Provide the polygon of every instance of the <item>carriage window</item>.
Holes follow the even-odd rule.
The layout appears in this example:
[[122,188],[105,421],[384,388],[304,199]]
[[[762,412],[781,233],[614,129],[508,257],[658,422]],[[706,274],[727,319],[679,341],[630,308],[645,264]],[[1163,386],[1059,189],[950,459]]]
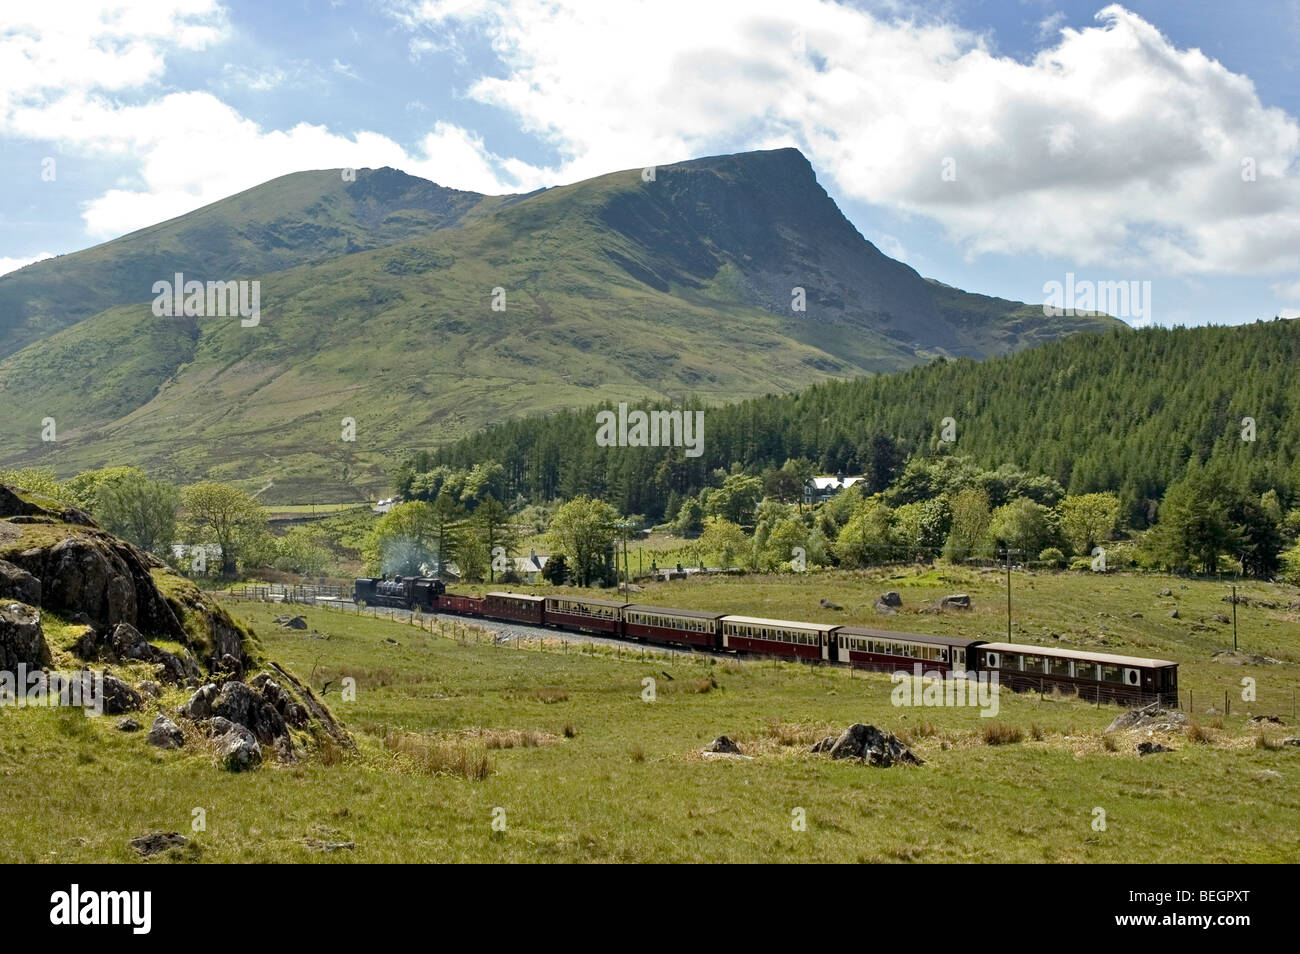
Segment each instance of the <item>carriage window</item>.
[[1068,677],[1070,674],[1070,663],[1068,659],[1057,657],[1048,657],[1049,671],[1053,676],[1064,676]]
[[1109,664],[1102,664],[1100,668],[1101,672],[1101,681],[1108,682],[1119,683],[1123,681],[1121,667]]
[[1036,655],[1024,655],[1021,670],[1028,672],[1036,672],[1041,673],[1043,670],[1043,657]]

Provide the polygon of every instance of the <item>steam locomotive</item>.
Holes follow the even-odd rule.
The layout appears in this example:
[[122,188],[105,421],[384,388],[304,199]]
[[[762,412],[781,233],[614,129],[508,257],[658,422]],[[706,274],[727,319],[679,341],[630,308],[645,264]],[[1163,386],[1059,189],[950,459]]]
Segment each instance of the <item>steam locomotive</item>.
[[1167,705],[1178,705],[1177,663],[1167,660],[956,637],[897,632],[850,625],[799,622],[627,603],[576,596],[490,592],[481,597],[448,593],[442,580],[419,577],[398,577],[390,579],[356,578],[353,598],[359,603],[447,613],[602,635],[636,641],[730,653],[773,656],[884,671],[913,671],[918,664],[926,674],[997,673],[999,684],[1017,690],[1062,690],[1090,700],[1143,704],[1158,700]]

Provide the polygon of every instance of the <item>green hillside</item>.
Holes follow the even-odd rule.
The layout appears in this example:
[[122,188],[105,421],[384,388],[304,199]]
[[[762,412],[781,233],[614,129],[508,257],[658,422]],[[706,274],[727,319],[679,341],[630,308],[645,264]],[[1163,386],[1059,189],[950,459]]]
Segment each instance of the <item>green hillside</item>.
[[[136,463],[178,480],[206,476],[242,481],[269,502],[305,499],[310,492],[344,498],[381,485],[397,451],[462,438],[491,423],[609,400],[695,399],[711,404],[803,388],[813,382],[907,368],[941,355],[986,358],[1067,333],[1120,325],[1112,318],[1049,319],[1022,303],[967,294],[929,281],[878,251],[844,218],[800,152],[785,149],[662,166],[649,183],[634,169],[525,196],[490,199],[442,190],[385,169],[336,186],[337,172],[288,177],[192,215],[196,223],[222,206],[217,234],[239,221],[243,254],[223,259],[199,245],[188,250],[204,268],[164,245],[189,241],[179,219],[160,227],[152,273],[130,286],[147,292],[48,335],[0,362],[0,393],[11,411],[0,424],[0,464],[48,464],[63,474],[107,463]],[[252,329],[231,318],[154,318],[148,301],[151,282],[188,270],[227,277],[274,246],[279,256],[260,273],[262,321]],[[299,214],[326,238],[283,249],[268,237]],[[75,271],[79,255],[92,256],[80,275],[94,275],[93,254],[112,261],[111,244],[60,260]],[[49,415],[58,421],[58,442],[40,442],[40,421]],[[345,416],[357,421],[356,443],[340,441]],[[792,288],[806,293],[807,311],[791,312]],[[360,198],[363,186],[384,195],[372,207]],[[505,290],[505,311],[492,309],[497,288]],[[341,255],[363,240],[382,247]]]
[[42,261],[0,277],[0,358],[114,305],[151,300],[154,281],[169,280],[178,271],[198,280],[221,280],[258,275],[385,245],[454,225],[478,205],[493,206],[502,200],[451,189],[388,168],[356,171],[355,181],[345,181],[339,169],[292,173],[189,213],[80,252]]

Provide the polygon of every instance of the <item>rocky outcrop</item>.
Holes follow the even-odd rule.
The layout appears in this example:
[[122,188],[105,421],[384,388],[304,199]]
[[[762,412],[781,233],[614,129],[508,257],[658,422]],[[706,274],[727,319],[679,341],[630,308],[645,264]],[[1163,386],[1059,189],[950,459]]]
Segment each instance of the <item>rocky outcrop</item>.
[[972,610],[972,605],[971,597],[966,594],[954,594],[941,598],[939,605],[940,610]]
[[[226,655],[238,661],[240,670],[249,663],[249,635],[219,606],[210,603],[192,583],[168,570],[157,558],[97,527],[85,513],[47,501],[31,502],[30,496],[0,484],[0,600],[7,593],[75,622],[84,622],[100,633],[111,634],[119,624],[128,624],[150,640],[167,639],[186,645],[208,668],[216,668]],[[156,660],[178,679],[193,676],[183,657],[179,669],[173,660],[161,657]]]
[[9,553],[8,561],[42,581],[42,607],[64,614],[82,613],[97,627],[109,630],[123,621],[157,636],[186,642],[186,634],[179,620],[155,585],[151,574],[150,559],[130,544],[115,539],[101,531],[83,528],[50,544]]
[[50,651],[44,637],[39,610],[25,603],[7,600],[0,603],[0,671],[16,672],[19,665],[23,664],[30,669],[40,668],[49,664],[51,657]]
[[142,697],[126,683],[112,674],[105,671],[102,676],[103,686],[103,699],[102,714],[111,715],[118,715],[141,710]]
[[725,735],[721,735],[706,746],[703,751],[709,753],[732,754],[738,755],[742,754],[739,745]]
[[16,601],[36,607],[41,606],[41,593],[42,589],[40,580],[25,570],[6,561],[0,559],[0,601]]
[[205,733],[216,741],[218,758],[223,766],[229,771],[237,772],[251,770],[260,765],[263,759],[262,747],[248,728],[221,717],[215,717],[206,721],[201,727]]
[[[274,672],[263,671],[247,683],[231,678],[220,684],[210,683],[199,688],[180,710],[180,714],[197,725],[210,737],[225,737],[236,727],[241,738],[245,734],[257,745],[256,762],[261,762],[266,747],[274,752],[278,761],[287,763],[299,760],[299,750],[292,733],[296,730],[319,742],[327,739],[346,748],[355,747],[351,737],[308,688],[279,666],[272,664]],[[246,768],[254,758],[250,745],[237,746],[222,740],[223,761],[236,760]]]
[[1157,742],[1147,740],[1139,742],[1136,747],[1137,754],[1141,757],[1147,755],[1174,751],[1173,749]]
[[160,714],[156,718],[148,735],[149,743],[158,747],[168,749],[179,748],[184,745],[184,734],[177,724],[165,715]]
[[275,740],[288,734],[287,725],[283,717],[266,697],[250,686],[238,681],[232,681],[224,684],[211,706],[212,716],[221,717],[249,729],[261,744],[273,744]]
[[1167,731],[1180,731],[1188,722],[1188,716],[1179,710],[1163,708],[1158,701],[1140,709],[1131,709],[1117,716],[1105,731],[1110,732],[1139,728]]
[[858,723],[851,726],[839,736],[829,750],[830,759],[855,759],[872,766],[887,767],[903,764],[918,765],[925,763],[892,733],[870,725]]
[[87,513],[76,508],[66,506],[52,500],[42,499],[10,487],[0,484],[0,516],[9,516],[38,518],[44,521],[89,526],[94,526],[94,522]]

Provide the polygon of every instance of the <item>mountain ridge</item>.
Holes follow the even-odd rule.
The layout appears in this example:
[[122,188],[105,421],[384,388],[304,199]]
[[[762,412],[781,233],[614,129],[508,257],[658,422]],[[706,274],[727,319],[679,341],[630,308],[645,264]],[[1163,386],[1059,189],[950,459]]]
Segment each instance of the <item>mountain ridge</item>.
[[[144,294],[68,323],[0,360],[0,394],[17,412],[9,426],[0,422],[0,463],[46,462],[67,471],[109,460],[144,464],[178,479],[213,476],[258,483],[277,482],[276,496],[303,493],[327,471],[337,494],[357,480],[377,487],[393,453],[411,444],[448,441],[504,418],[585,404],[608,397],[638,401],[693,397],[711,402],[799,389],[814,381],[908,368],[938,355],[984,357],[1075,332],[1121,325],[1110,318],[1048,319],[1034,306],[948,289],[881,253],[846,219],[799,151],[786,149],[698,159],[657,167],[651,182],[637,168],[515,197],[456,192],[391,169],[358,170],[355,183],[326,181],[330,172],[295,174],[160,225],[163,247],[145,255],[149,229],[131,234],[127,259],[159,270],[133,279],[144,289],[182,269],[165,247],[187,235],[244,238],[224,246],[240,262],[267,261],[286,267],[260,272],[262,316],[253,330],[225,318],[154,318]],[[323,229],[334,243],[369,241],[372,246],[336,255],[311,238]],[[61,438],[52,445],[36,439],[44,416],[59,420]],[[357,446],[339,446],[340,420],[358,421]],[[105,243],[80,280],[113,265]],[[791,310],[796,288],[804,289],[807,311]],[[15,295],[0,278],[0,307]],[[225,221],[242,207],[256,207],[255,215]],[[501,289],[505,311],[493,310]]]

